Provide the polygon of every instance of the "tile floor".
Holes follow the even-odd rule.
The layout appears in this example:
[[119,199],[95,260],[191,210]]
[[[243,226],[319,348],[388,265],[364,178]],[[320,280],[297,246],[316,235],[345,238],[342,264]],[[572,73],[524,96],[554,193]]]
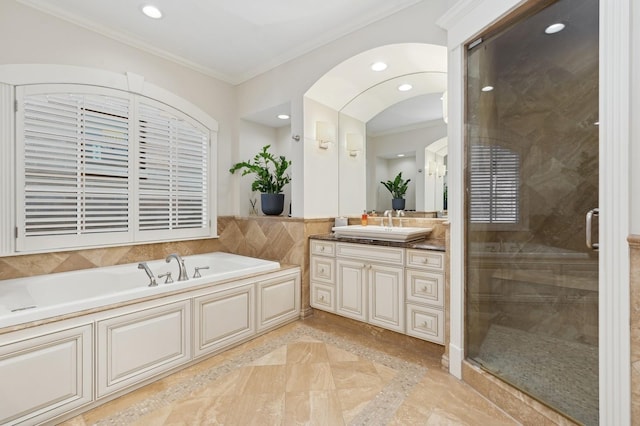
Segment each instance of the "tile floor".
[[403,345],[388,344],[365,329],[334,327],[321,318],[312,318],[285,326],[105,404],[63,423],[70,426],[101,424],[166,425],[194,425],[205,424],[240,425],[513,425],[518,423],[466,385],[440,368],[441,351],[435,346],[411,339],[405,340]]

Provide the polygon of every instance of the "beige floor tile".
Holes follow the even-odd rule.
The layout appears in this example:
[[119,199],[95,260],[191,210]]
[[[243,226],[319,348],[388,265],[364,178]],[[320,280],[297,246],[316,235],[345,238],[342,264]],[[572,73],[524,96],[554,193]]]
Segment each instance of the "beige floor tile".
[[336,392],[332,391],[311,391],[307,392],[287,392],[285,399],[285,412],[284,425],[296,425],[339,426],[344,424],[342,416],[342,412]]
[[229,411],[225,424],[249,426],[253,425],[257,426],[274,425],[278,425],[282,423],[284,416],[284,393],[274,394],[265,393],[263,394],[247,394],[238,396],[232,404]]
[[361,388],[341,389],[337,390],[338,399],[342,410],[342,415],[346,424],[350,423],[376,395],[380,392],[381,388],[379,387],[359,387]]
[[287,380],[287,373],[285,365],[266,365],[264,366],[260,366],[246,367],[252,369],[249,378],[242,389],[242,393],[246,394],[267,393],[284,393]]
[[384,382],[372,362],[368,361],[359,361],[355,362],[341,362],[331,364],[331,371],[335,384],[338,389],[343,389],[367,387],[381,387]]
[[287,347],[287,364],[300,363],[309,363],[328,362],[329,360],[325,344],[321,342],[311,342],[297,341],[299,342],[290,343]]
[[330,363],[343,362],[348,362],[359,361],[360,359],[358,356],[347,351],[336,347],[332,345],[326,345],[326,349],[329,359]]
[[328,362],[323,363],[302,363],[288,364],[287,369],[286,392],[300,391],[325,390],[334,390],[336,387],[333,380],[332,370]]
[[286,364],[287,356],[287,346],[282,346],[281,348],[277,349],[270,353],[265,355],[251,363],[250,365],[256,366],[265,365],[282,365]]

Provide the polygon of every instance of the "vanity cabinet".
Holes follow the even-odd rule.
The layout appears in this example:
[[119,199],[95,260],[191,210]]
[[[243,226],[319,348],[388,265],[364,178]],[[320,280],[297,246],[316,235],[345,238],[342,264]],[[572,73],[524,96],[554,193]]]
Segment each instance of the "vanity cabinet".
[[[17,332],[9,336],[3,336],[0,348],[0,423],[10,425],[21,423],[38,424],[51,418],[90,403],[93,399],[92,390],[93,385],[92,374],[92,324],[76,325],[74,321],[63,321],[52,326],[46,325],[38,328],[39,335],[34,336],[31,330]],[[11,342],[4,344],[10,338]]]
[[444,344],[444,289],[445,285],[444,274],[444,254],[442,253],[423,250],[407,249],[406,288],[406,334],[437,343]]
[[311,271],[311,303],[312,307],[436,343],[444,344],[444,253],[435,251],[310,239],[310,259]]

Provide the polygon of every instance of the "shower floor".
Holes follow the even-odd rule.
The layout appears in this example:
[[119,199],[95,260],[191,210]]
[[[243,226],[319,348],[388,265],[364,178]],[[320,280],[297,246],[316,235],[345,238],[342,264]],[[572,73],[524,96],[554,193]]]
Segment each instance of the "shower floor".
[[549,336],[492,324],[474,360],[490,372],[534,397],[586,425],[598,425],[598,350],[597,346],[563,340]]

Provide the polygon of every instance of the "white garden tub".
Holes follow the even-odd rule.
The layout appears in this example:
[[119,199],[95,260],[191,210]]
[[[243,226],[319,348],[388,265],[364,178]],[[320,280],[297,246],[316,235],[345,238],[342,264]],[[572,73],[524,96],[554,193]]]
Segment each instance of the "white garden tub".
[[[138,269],[138,263],[129,264],[6,280],[0,280],[0,328],[16,325],[128,301],[250,275],[279,269],[281,265],[277,262],[220,252],[183,257],[189,278],[187,281],[178,281],[178,264],[174,258],[167,264],[164,259],[148,261],[148,266],[156,277],[170,271],[175,282],[166,285],[163,279],[156,278],[157,286],[149,287],[149,279],[143,269]],[[210,267],[200,270],[201,278],[192,278],[196,267]]]

